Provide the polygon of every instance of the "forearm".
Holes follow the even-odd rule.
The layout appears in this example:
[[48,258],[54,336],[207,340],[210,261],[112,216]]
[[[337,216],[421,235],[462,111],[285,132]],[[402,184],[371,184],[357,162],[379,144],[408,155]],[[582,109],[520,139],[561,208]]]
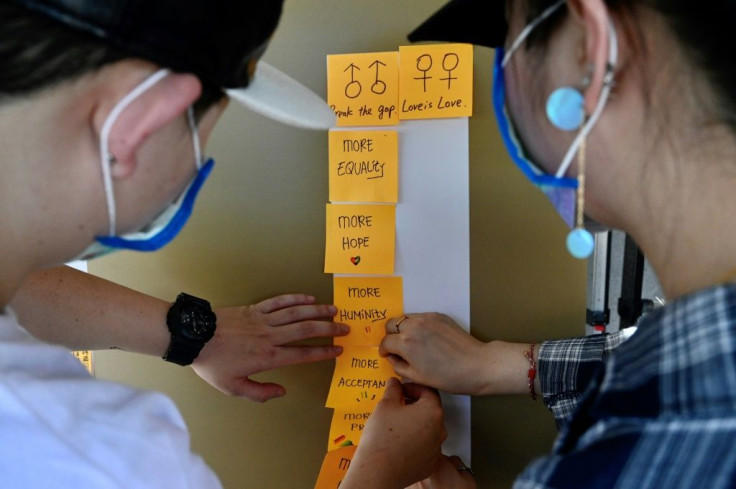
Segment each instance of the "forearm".
[[[340,485],[340,489],[402,489],[401,485],[396,483],[397,477],[389,474],[387,467],[390,467],[391,462],[387,460],[382,460],[382,463],[363,459],[360,454],[356,454],[345,477]],[[370,454],[369,459],[376,459],[376,454]]]
[[11,306],[17,314],[22,325],[35,336],[46,341],[63,345],[73,350],[118,348],[123,350],[162,357],[171,339],[164,320],[170,304],[166,302],[69,267],[58,267],[35,273],[28,277],[12,301]]
[[[481,390],[475,394],[482,395],[529,394],[528,374],[531,364],[526,355],[532,346],[528,343],[515,343],[499,341],[492,341],[484,345],[485,352],[479,372],[485,380],[481,384]],[[534,393],[540,393],[539,375],[535,377],[534,384]],[[533,350],[533,359],[538,360],[539,345],[535,344]]]

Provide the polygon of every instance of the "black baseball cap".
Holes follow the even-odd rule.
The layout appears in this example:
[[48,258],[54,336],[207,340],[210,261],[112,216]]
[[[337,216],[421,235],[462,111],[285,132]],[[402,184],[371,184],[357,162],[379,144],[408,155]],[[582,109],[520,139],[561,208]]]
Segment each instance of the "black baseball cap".
[[103,40],[132,57],[139,57],[175,71],[196,74],[207,87],[223,90],[231,98],[264,115],[289,124],[307,128],[328,129],[335,125],[335,114],[320,97],[283,73],[259,60],[276,28],[282,11],[283,0],[9,0],[32,11],[44,15]]
[[494,48],[503,46],[507,34],[508,28],[505,16],[505,0],[451,0],[407,36],[411,42],[430,41],[456,42],[467,43]]

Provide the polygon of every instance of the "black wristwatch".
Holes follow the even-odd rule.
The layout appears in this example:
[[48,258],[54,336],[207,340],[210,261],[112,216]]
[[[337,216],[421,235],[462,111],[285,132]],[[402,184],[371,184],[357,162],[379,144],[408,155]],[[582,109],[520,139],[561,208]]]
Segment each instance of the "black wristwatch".
[[167,325],[171,335],[171,342],[163,359],[183,366],[190,365],[197,357],[204,346],[214,335],[216,327],[216,317],[208,301],[181,292],[167,313]]

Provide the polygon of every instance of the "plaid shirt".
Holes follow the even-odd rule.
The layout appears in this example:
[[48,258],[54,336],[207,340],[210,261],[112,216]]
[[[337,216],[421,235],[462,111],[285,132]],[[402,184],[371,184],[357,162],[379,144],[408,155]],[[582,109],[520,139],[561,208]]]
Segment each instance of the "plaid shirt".
[[590,382],[601,368],[612,350],[616,348],[628,337],[624,330],[612,334],[594,335],[581,338],[546,341],[540,345],[538,364],[538,374],[540,379],[543,401],[553,414],[559,429],[563,428],[567,420],[573,413],[580,398]]
[[[571,488],[736,488],[736,286],[723,286],[702,291],[680,299],[650,313],[640,321],[638,331],[627,341],[611,351],[622,340],[620,335],[594,336],[570,342],[549,342],[540,350],[539,368],[545,400],[554,412],[562,429],[550,455],[533,462],[519,478],[514,487],[518,489]],[[580,386],[589,381],[586,391],[580,396]]]

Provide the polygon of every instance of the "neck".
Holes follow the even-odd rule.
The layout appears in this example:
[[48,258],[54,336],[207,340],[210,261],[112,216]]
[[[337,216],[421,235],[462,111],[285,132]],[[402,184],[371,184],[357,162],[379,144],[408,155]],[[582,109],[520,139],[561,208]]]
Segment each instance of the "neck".
[[680,144],[668,151],[659,153],[657,169],[661,178],[651,180],[658,182],[640,190],[639,195],[643,196],[638,212],[628,209],[632,219],[626,227],[654,267],[667,297],[672,299],[706,287],[736,280],[736,228],[733,224],[733,218],[736,214],[736,195],[733,190],[736,186],[736,141],[728,128],[710,128],[707,135],[700,134],[696,142]]
[[0,105],[0,166],[0,233],[0,310],[6,306],[29,273],[36,270],[64,262],[83,248],[89,236],[94,234],[88,223],[92,221],[94,215],[87,210],[90,199],[100,199],[91,189],[101,188],[99,172],[95,173],[93,163],[85,173],[83,165],[91,159],[85,152],[87,138],[76,135],[83,132],[87,122],[84,116],[89,111],[72,89],[63,86],[26,99],[3,101]]
[[719,104],[709,82],[692,63],[660,18],[650,21],[645,34],[648,53],[635,56],[624,48],[614,96],[609,102],[589,145],[593,170],[586,193],[586,206],[593,218],[630,234],[654,268],[668,300],[733,279],[736,268],[736,228],[733,224],[736,208],[736,139],[735,130],[720,120]]
[[[20,104],[11,103],[0,106],[0,145],[3,149],[0,159],[0,166],[3,176],[0,180],[0,231],[2,235],[0,242],[0,309],[4,309],[20,286],[26,274],[32,269],[37,258],[31,251],[35,244],[29,237],[28,227],[33,221],[33,210],[28,207],[28,195],[38,191],[30,174],[32,163],[29,150],[23,147],[27,139],[23,137],[23,131],[31,129],[24,123],[25,119]],[[42,216],[44,209],[36,209],[35,213]]]

